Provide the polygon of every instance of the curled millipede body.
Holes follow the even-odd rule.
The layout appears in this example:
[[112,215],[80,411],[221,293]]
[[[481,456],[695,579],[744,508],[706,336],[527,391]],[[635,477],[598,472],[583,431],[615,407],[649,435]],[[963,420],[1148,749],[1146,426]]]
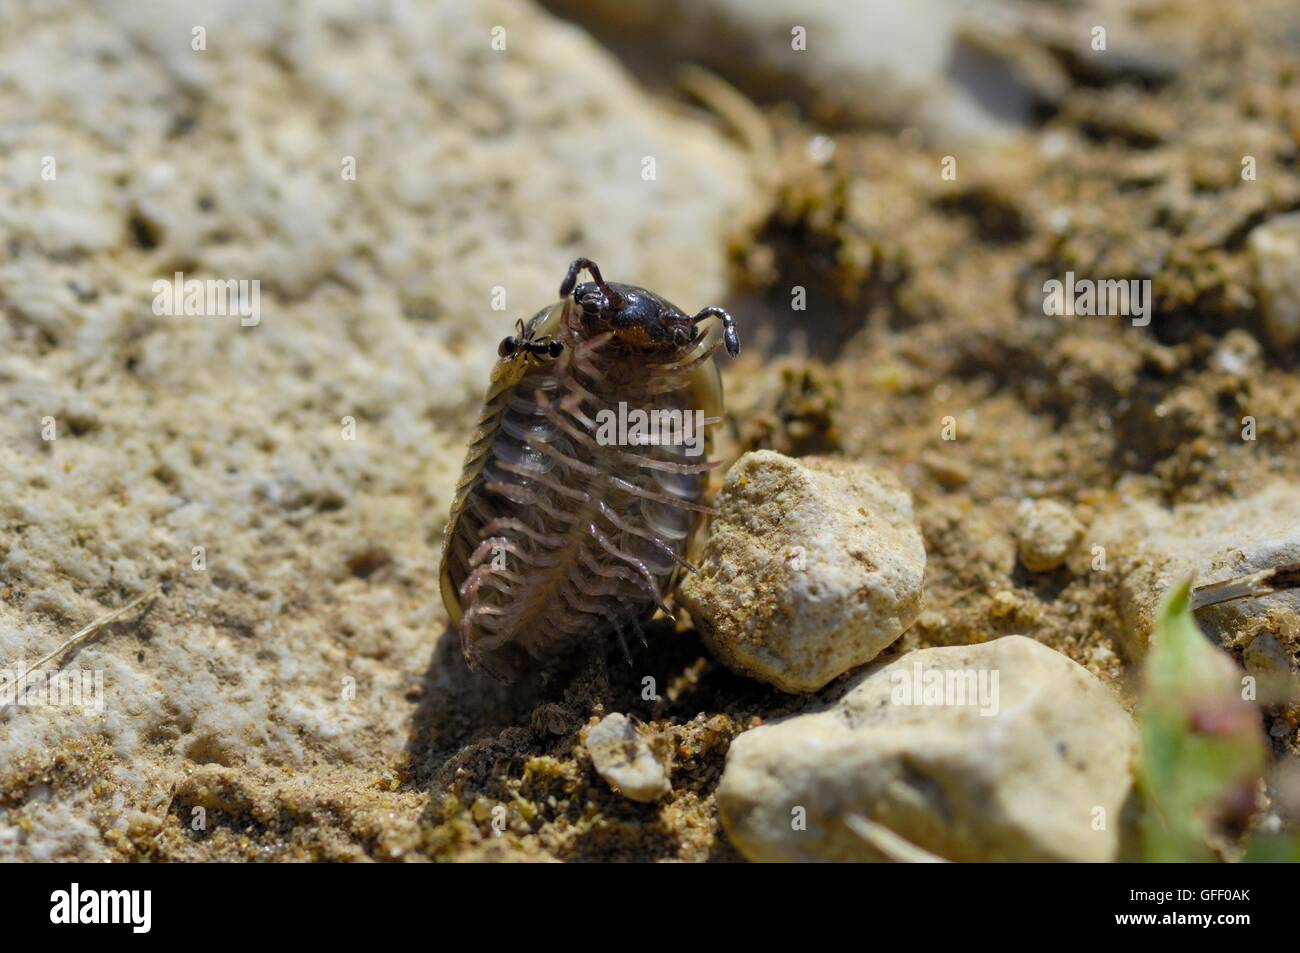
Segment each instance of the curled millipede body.
[[[708,509],[703,503],[710,470],[708,427],[720,419],[723,392],[713,356],[721,346],[734,356],[740,347],[731,315],[710,307],[691,317],[642,287],[605,282],[592,261],[577,259],[560,287],[560,301],[543,309],[502,343],[476,433],[471,441],[444,538],[441,573],[443,599],[469,664],[502,678],[526,666],[551,661],[584,641],[615,633],[628,655],[626,632],[640,632],[640,621],[665,604],[679,571],[694,571],[686,559],[690,540]],[[576,285],[577,274],[585,268],[594,280]]]

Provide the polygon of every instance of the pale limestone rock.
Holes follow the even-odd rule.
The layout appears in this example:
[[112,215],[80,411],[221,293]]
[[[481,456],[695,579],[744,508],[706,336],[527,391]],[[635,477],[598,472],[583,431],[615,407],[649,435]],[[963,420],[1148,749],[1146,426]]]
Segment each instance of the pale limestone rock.
[[[1108,571],[1115,579],[1119,595],[1121,647],[1128,658],[1135,661],[1144,657],[1156,610],[1170,586],[1193,574],[1197,585],[1218,582],[1279,565],[1300,561],[1300,484],[1281,479],[1244,498],[1184,505],[1171,509],[1152,501],[1138,500],[1109,515],[1089,532],[1094,542],[1106,550]],[[1250,633],[1266,629],[1290,638],[1289,651],[1300,649],[1300,593],[1290,592],[1257,599],[1247,599],[1209,607],[1196,613],[1198,623],[1215,640],[1229,645]]]
[[769,450],[745,454],[727,474],[698,575],[687,575],[679,592],[713,654],[729,667],[790,692],[813,692],[842,674],[873,659],[911,624],[920,612],[926,554],[907,492],[890,476],[862,465],[821,458],[792,459]]
[[[752,729],[733,741],[716,798],[726,833],[742,854],[753,861],[882,860],[879,838],[861,838],[859,818],[886,829],[914,848],[952,861],[1111,861],[1119,852],[1122,807],[1131,787],[1130,762],[1136,748],[1136,726],[1106,686],[1065,656],[1030,639],[1014,635],[980,645],[933,648],[913,652],[865,676],[839,701],[823,710]],[[909,704],[903,687],[964,670],[975,674],[965,705]]]
[[1255,228],[1250,234],[1248,244],[1255,268],[1265,332],[1272,346],[1285,349],[1300,340],[1300,211],[1274,217]]
[[622,713],[612,713],[588,730],[585,744],[596,770],[611,787],[629,799],[640,802],[652,802],[671,791],[667,768],[655,754],[650,744]]
[[[446,624],[435,580],[441,528],[499,339],[551,300],[572,257],[593,254],[610,278],[649,286],[691,312],[718,301],[726,282],[726,237],[755,192],[746,154],[708,126],[659,107],[593,39],[522,1],[388,3],[383,16],[348,3],[156,0],[98,5],[57,2],[6,4],[0,36],[0,235],[0,392],[0,667],[37,658],[95,617],[170,578],[173,592],[85,646],[68,664],[105,676],[102,712],[33,707],[0,709],[0,803],[0,860],[131,860],[132,811],[169,826],[190,813],[182,781],[195,766],[228,767],[244,801],[313,825],[313,856],[346,857],[403,849],[367,838],[359,818],[374,805],[385,832],[417,829],[428,794],[376,785],[405,755],[427,678],[439,699],[455,693],[464,665],[428,671]],[[261,322],[154,314],[154,281],[187,278],[260,281]],[[166,859],[217,859],[222,840],[150,840]],[[80,768],[46,787],[49,760],[66,757]],[[658,158],[656,179],[641,177],[644,156]],[[493,287],[505,289],[507,311],[493,311]],[[491,49],[494,28],[504,28],[507,51]],[[206,28],[206,50],[191,48],[197,24]],[[53,418],[57,440],[41,439],[44,417]],[[205,547],[204,569],[193,569],[193,547]],[[356,421],[355,440],[343,437],[343,417]]]
[[1062,565],[1081,539],[1084,529],[1068,507],[1055,500],[1025,500],[1019,508],[1017,531],[1019,557],[1025,567],[1034,572],[1049,572]]
[[[903,6],[890,0],[772,0],[759,4],[744,0],[551,0],[552,7],[617,37],[652,44],[677,58],[701,63],[761,99],[775,91],[836,124],[917,125],[946,136],[997,137],[1030,120],[1033,100],[1007,72],[985,60],[971,61],[964,51],[964,24],[980,18],[964,16],[963,5],[946,0],[911,0]],[[998,108],[989,108],[989,86],[997,90]],[[953,69],[954,59],[963,62],[963,69]]]

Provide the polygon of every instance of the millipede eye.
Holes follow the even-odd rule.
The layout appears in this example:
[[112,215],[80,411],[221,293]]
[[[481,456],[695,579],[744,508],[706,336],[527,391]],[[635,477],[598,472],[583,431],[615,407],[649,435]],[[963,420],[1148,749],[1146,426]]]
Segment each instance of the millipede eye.
[[512,355],[518,350],[518,342],[514,336],[508,336],[500,342],[498,349],[498,355],[501,357],[507,357]]

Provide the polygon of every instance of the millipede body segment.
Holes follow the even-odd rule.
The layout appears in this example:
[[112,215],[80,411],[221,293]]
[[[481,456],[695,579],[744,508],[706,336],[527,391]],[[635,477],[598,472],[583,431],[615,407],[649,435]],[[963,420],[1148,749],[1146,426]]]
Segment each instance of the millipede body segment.
[[[665,602],[679,571],[693,571],[686,558],[690,539],[708,510],[703,501],[710,471],[708,426],[718,422],[722,411],[722,385],[712,356],[721,346],[734,356],[740,349],[732,317],[720,308],[707,308],[692,317],[646,289],[604,281],[595,263],[580,258],[572,264],[560,288],[560,301],[541,310],[502,342],[477,430],[471,441],[444,538],[440,586],[450,618],[459,631],[466,660],[500,678],[560,656],[584,641],[615,633],[628,654],[626,635]],[[582,270],[590,271],[592,282],[575,283]]]

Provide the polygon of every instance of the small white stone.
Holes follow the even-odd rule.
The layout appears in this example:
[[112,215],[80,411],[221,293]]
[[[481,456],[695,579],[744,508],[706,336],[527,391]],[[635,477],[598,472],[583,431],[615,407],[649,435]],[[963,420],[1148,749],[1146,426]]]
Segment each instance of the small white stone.
[[1130,763],[1136,748],[1136,728],[1109,688],[1069,658],[1029,638],[1014,635],[979,645],[934,648],[913,652],[867,675],[832,707],[749,730],[733,741],[716,797],[721,818],[731,842],[752,862],[883,860],[881,838],[863,838],[863,820],[888,830],[914,853],[924,852],[951,861],[1112,861],[1119,855],[1122,808],[1131,786]]
[[1258,226],[1250,233],[1248,244],[1255,268],[1265,332],[1271,344],[1280,348],[1287,348],[1300,339],[1300,212],[1277,216]]
[[612,713],[588,730],[585,744],[596,770],[613,789],[631,800],[651,803],[671,790],[666,767],[655,755],[649,744],[630,721],[622,713]]
[[1034,572],[1047,572],[1058,568],[1075,548],[1082,537],[1084,530],[1069,508],[1054,500],[1025,500],[1019,508],[1017,533],[1020,559],[1026,568]]
[[728,472],[698,574],[686,576],[679,593],[711,652],[728,667],[792,693],[816,691],[840,675],[871,660],[914,622],[920,611],[926,556],[907,492],[892,477],[862,465],[821,458],[793,459],[768,450],[745,454]]

